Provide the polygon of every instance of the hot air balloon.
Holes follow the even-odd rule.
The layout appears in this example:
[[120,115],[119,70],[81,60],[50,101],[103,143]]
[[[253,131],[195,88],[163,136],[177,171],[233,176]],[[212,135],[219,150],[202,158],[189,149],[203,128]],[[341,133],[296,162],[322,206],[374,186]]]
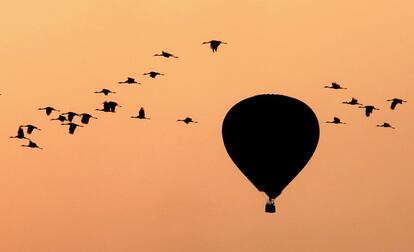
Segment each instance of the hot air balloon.
[[304,103],[296,99],[287,96],[271,94],[264,94],[251,97],[241,101],[230,109],[224,119],[222,127],[222,134],[225,147],[232,160],[240,170],[258,190],[265,193],[269,198],[264,210],[271,213],[275,212],[274,199],[280,195],[282,191],[299,173],[310,159],[317,146],[319,135],[319,126],[317,118],[313,111]]

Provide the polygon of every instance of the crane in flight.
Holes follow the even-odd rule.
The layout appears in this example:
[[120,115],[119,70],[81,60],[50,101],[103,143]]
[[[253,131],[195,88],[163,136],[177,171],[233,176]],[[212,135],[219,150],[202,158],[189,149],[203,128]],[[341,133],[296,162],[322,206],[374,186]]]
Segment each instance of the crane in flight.
[[174,58],[180,58],[172,54],[165,51],[161,51],[163,52],[159,54],[154,54],[154,56],[161,56],[167,58],[171,57]]
[[60,115],[56,118],[50,119],[53,120],[59,120],[61,122],[68,121],[68,120],[65,116],[61,114],[62,115]]
[[67,115],[67,120],[70,122],[72,122],[75,116],[81,116],[77,113],[73,112],[69,111],[71,112],[62,113],[61,115]]
[[17,135],[15,136],[11,136],[8,138],[14,138],[23,139],[27,139],[29,138],[25,137],[23,128],[21,127],[19,127],[17,133]]
[[147,118],[145,115],[145,111],[143,107],[142,106],[138,112],[138,115],[136,116],[131,116],[131,118],[144,119],[148,119],[148,120],[151,118]]
[[342,102],[343,104],[356,105],[362,105],[364,104],[359,103],[357,99],[353,97],[352,98],[350,101],[346,101]]
[[31,141],[30,139],[29,142],[27,145],[21,145],[22,147],[26,147],[33,148],[44,149],[40,147],[36,144],[36,143]]
[[90,119],[92,118],[94,119],[98,119],[98,118],[91,115],[87,113],[83,113],[79,115],[81,116],[81,122],[84,124],[88,124]]
[[69,132],[70,134],[74,134],[75,131],[77,127],[84,127],[81,125],[79,125],[75,123],[70,122],[68,123],[63,123],[60,125],[69,125]]
[[142,83],[138,83],[134,78],[130,77],[128,77],[126,81],[122,81],[117,83],[120,84],[140,84]]
[[403,104],[403,102],[407,102],[407,101],[397,98],[392,98],[394,99],[390,99],[386,101],[391,101],[390,109],[391,108],[393,111],[396,108],[397,104]]
[[41,131],[41,129],[33,125],[29,124],[27,125],[22,125],[20,126],[21,128],[26,127],[27,129],[27,133],[30,134],[36,129],[37,130]]
[[396,129],[388,123],[386,122],[385,122],[381,125],[376,125],[376,127],[380,127],[389,128]]
[[116,94],[116,92],[114,92],[108,89],[103,89],[99,91],[95,91],[94,93],[102,93],[106,96],[111,93],[112,94]]
[[47,116],[48,114],[48,116],[54,111],[60,112],[61,111],[49,106],[48,107],[40,108],[37,109],[40,110],[45,110]]
[[203,44],[210,44],[210,47],[213,52],[216,52],[219,46],[219,45],[223,44],[227,44],[227,42],[225,42],[217,40],[213,40],[205,42],[201,43]]
[[341,124],[347,124],[343,122],[339,119],[341,118],[335,117],[334,117],[333,121],[326,121],[326,123]]
[[142,74],[145,75],[149,75],[149,77],[154,78],[159,75],[163,76],[164,74],[158,72],[152,71]]
[[374,107],[376,106],[371,105],[367,105],[365,106],[360,106],[357,108],[365,108],[365,114],[368,118],[371,114],[372,112],[373,114],[373,110],[379,110],[379,108]]
[[186,119],[179,119],[176,121],[181,121],[187,124],[192,123],[199,123],[197,121],[193,121],[193,119],[189,117],[184,118]]
[[332,81],[331,86],[324,86],[324,88],[337,89],[348,89],[341,86],[335,82],[333,82]]

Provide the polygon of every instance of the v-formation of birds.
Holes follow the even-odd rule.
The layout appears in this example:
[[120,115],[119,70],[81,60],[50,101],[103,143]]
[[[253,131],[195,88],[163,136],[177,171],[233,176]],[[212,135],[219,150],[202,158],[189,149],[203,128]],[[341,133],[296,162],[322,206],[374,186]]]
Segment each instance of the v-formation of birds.
[[[343,104],[354,105],[359,105],[358,108],[364,108],[365,110],[365,116],[368,117],[375,111],[373,110],[381,110],[373,105],[364,105],[358,101],[359,100],[353,97],[352,97],[350,101],[346,101],[342,102]],[[391,102],[390,107],[391,110],[395,110],[398,104],[402,104],[407,101],[404,100],[399,98],[392,98],[394,99],[389,99],[385,101]],[[344,87],[335,82],[334,81],[330,86],[324,86],[324,88],[328,88],[337,90],[344,89],[348,89]],[[341,121],[341,119],[340,118],[335,116],[332,121],[326,121],[326,123],[341,124],[346,124],[345,122]],[[376,125],[376,127],[380,127],[396,129],[390,124],[391,123],[385,122],[382,124]]]
[[[81,114],[70,111],[68,112],[62,113],[55,118],[50,119],[53,120],[60,121],[62,125],[69,126],[69,134],[74,134],[77,128],[87,124],[89,124],[90,119],[99,119],[88,113],[81,113]],[[26,139],[29,140],[29,143],[25,145],[20,145],[23,147],[35,148],[39,149],[43,149],[25,135],[23,128],[27,128],[26,133],[30,135],[35,130],[41,130],[37,126],[29,124],[30,125],[20,125],[17,132],[17,136],[10,136],[10,138]],[[115,113],[117,107],[122,107],[117,102],[113,101],[103,101],[103,109],[95,109],[98,111]],[[203,42],[202,44],[210,44],[211,49],[215,54],[220,44],[226,44],[228,43],[216,40],[212,40],[207,42]],[[136,116],[131,116],[131,118],[142,119],[151,119],[146,116],[145,111],[143,107],[141,107],[138,112]],[[61,112],[61,111],[50,106],[39,108],[37,110],[45,110],[46,115],[49,116],[54,112]],[[179,57],[163,50],[160,54],[155,54],[152,56],[158,56],[166,58],[179,58]],[[141,84],[131,77],[129,77],[124,81],[117,82],[119,84]],[[93,92],[99,94],[104,94],[106,97],[110,94],[117,94],[109,89],[104,88],[101,90]],[[147,75],[152,78],[156,78],[158,76],[162,76],[165,74],[154,71],[143,73],[143,75]],[[186,124],[193,123],[197,123],[197,121],[194,121],[191,117],[187,117],[183,119],[179,119],[176,121],[181,121]],[[84,125],[78,124],[74,123],[73,121],[76,116],[81,118],[81,123]]]

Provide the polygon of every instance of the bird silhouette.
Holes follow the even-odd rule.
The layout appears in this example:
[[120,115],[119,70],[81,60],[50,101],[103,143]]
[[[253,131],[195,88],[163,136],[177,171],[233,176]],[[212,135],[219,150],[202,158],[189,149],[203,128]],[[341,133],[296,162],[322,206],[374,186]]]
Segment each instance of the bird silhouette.
[[91,115],[87,113],[83,113],[79,115],[81,116],[81,122],[84,124],[88,124],[90,119],[92,118],[94,119],[98,119],[98,118]]
[[105,101],[104,103],[103,101],[103,109],[95,109],[98,111],[109,112],[114,112],[112,111],[111,111],[111,107],[109,103],[110,102]]
[[158,72],[152,71],[150,72],[145,73],[142,75],[148,75],[152,78],[154,78],[158,75],[165,75],[163,74]]
[[326,123],[341,124],[347,124],[343,122],[339,119],[341,118],[335,117],[334,117],[333,121],[326,121]]
[[333,82],[332,81],[331,86],[324,86],[324,88],[339,89],[348,89],[343,87],[342,87],[338,84],[336,82]]
[[25,137],[23,128],[21,127],[19,127],[17,133],[17,135],[15,136],[11,136],[8,138],[14,138],[23,139],[27,139],[29,138]]
[[187,124],[192,123],[199,123],[197,121],[193,121],[193,119],[189,117],[184,118],[186,119],[179,119],[176,121],[181,121]]
[[348,101],[342,102],[343,104],[356,105],[361,105],[363,104],[359,103],[357,99],[353,97],[352,97],[351,101]]
[[[112,101],[111,101],[107,102],[107,104],[108,108],[109,106],[110,112],[115,112],[116,107],[119,106],[117,107],[122,107],[122,106],[118,104],[119,103]],[[105,108],[105,105],[104,106]]]
[[396,129],[388,123],[386,122],[385,122],[381,125],[376,125],[376,127],[380,127],[389,128]]
[[23,125],[19,126],[22,128],[25,127],[27,128],[27,133],[30,134],[34,131],[32,130],[36,130],[35,129],[40,131],[42,130],[37,127],[33,125],[29,124],[27,125]]
[[212,40],[210,41],[204,42],[201,44],[210,44],[210,48],[211,48],[213,52],[216,52],[220,44],[226,44],[228,43],[216,40]]
[[31,141],[30,139],[29,142],[27,145],[21,145],[22,147],[26,147],[33,148],[44,149],[40,147],[36,144],[36,143]]
[[67,120],[70,122],[72,122],[74,118],[74,116],[80,116],[80,115],[74,112],[68,112],[60,114],[63,115],[67,115]]
[[154,54],[154,56],[161,56],[167,58],[171,57],[176,58],[180,58],[172,54],[165,51],[161,51],[163,52],[160,54]]
[[106,97],[109,93],[116,94],[116,92],[114,92],[108,89],[103,89],[99,91],[95,91],[94,93],[103,93]]
[[60,112],[61,111],[56,109],[52,107],[47,106],[49,107],[39,108],[37,109],[40,110],[45,110],[47,116],[48,114],[48,116],[54,111]]
[[397,98],[392,98],[394,99],[390,99],[386,101],[391,101],[391,106],[389,107],[393,110],[396,108],[397,104],[402,104],[403,102],[407,102],[407,101]]
[[120,82],[117,83],[119,84],[142,84],[137,82],[136,82],[134,78],[128,77],[126,81]]
[[60,115],[56,118],[50,119],[53,120],[59,120],[61,122],[68,121],[66,117],[65,116],[61,114],[62,115]]
[[63,123],[60,125],[69,125],[69,132],[70,134],[74,134],[75,131],[77,127],[84,127],[81,125],[79,125],[75,123],[69,122],[71,123]]
[[147,118],[145,115],[145,111],[143,107],[141,107],[139,111],[137,116],[131,116],[131,118],[146,119],[150,120],[149,119],[151,118]]
[[360,106],[357,108],[365,108],[365,114],[368,118],[370,115],[373,111],[374,110],[379,110],[379,109],[372,105],[367,105],[365,106]]

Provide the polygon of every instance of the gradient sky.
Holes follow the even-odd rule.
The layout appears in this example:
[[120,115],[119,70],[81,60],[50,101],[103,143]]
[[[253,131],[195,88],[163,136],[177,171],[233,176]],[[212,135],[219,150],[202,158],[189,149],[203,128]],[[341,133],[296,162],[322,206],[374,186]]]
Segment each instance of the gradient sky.
[[[3,1],[0,13],[0,113],[2,117],[0,131],[0,252],[88,252],[239,251],[414,251],[414,172],[413,168],[414,62],[414,3],[408,0],[394,1],[259,0],[239,1],[179,1],[99,0],[81,1]],[[276,200],[277,214],[264,214],[265,196],[250,184],[228,157],[221,139],[221,123],[229,108],[242,99],[261,93],[275,93],[295,97],[307,103],[316,113],[320,121],[321,135],[317,150],[307,166]],[[100,118],[73,135],[36,108],[49,105],[65,111],[88,112]],[[31,137],[45,150],[35,150],[19,147],[27,141],[7,138],[16,134],[19,124],[37,124],[42,130]],[[105,87],[118,92],[109,98],[123,105],[115,115],[95,111],[106,98],[93,92]],[[340,103],[354,96],[363,103],[375,105],[381,109],[366,119],[362,110]],[[204,42],[212,39],[227,41],[214,55]],[[392,112],[385,100],[400,97],[409,101]],[[136,77],[142,86],[123,86],[115,84],[128,76]],[[131,120],[141,106],[145,107],[151,121]],[[167,59],[151,56],[164,50],[177,54],[180,59]],[[153,80],[141,74],[153,69],[166,75]],[[334,81],[348,88],[340,91],[321,88]],[[189,115],[200,123],[187,125],[175,121]],[[337,115],[348,125],[324,124]],[[374,127],[385,121],[391,123],[397,130]]]

